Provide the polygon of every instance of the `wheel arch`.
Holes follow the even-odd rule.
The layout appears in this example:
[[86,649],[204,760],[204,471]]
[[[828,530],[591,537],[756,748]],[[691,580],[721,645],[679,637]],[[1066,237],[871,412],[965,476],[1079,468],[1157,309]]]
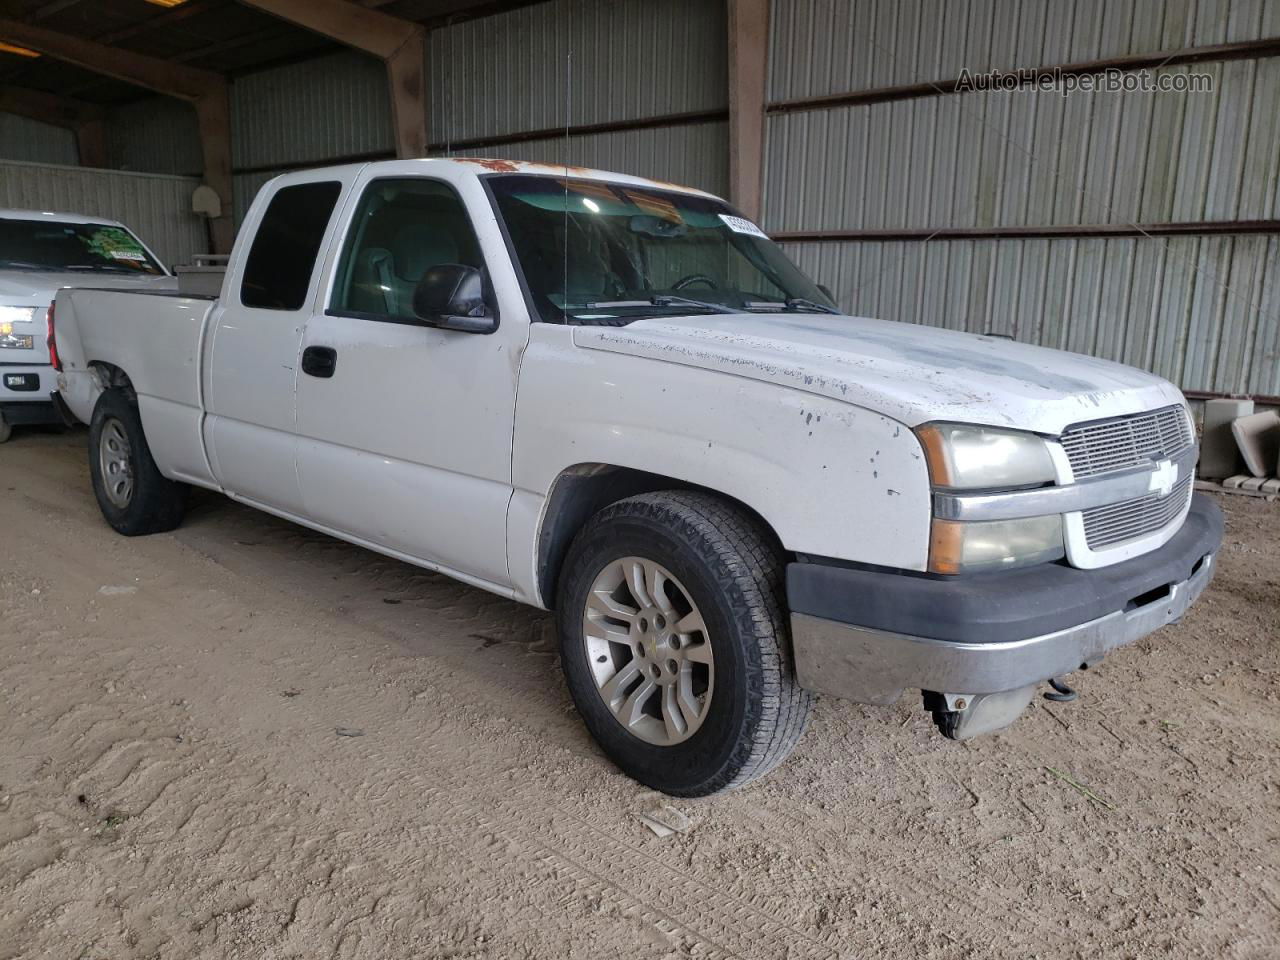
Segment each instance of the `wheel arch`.
[[116,388],[124,389],[132,399],[135,395],[132,381],[127,373],[120,367],[110,362],[93,360],[88,362],[88,367],[95,377],[104,392],[109,389]]
[[553,483],[539,527],[537,539],[537,586],[542,603],[549,609],[555,609],[557,590],[565,559],[572,541],[591,516],[608,505],[635,495],[666,490],[700,491],[711,494],[733,505],[755,521],[781,552],[784,548],[776,531],[760,512],[748,504],[721,491],[674,477],[606,463],[590,462],[572,465],[559,473]]

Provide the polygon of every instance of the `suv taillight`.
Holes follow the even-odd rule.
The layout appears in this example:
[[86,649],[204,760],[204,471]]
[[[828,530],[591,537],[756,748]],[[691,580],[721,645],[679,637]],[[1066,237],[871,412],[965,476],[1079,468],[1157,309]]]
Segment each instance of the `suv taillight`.
[[47,327],[47,344],[50,361],[55,371],[62,372],[62,366],[57,350],[55,332],[55,304],[51,301],[46,315]]

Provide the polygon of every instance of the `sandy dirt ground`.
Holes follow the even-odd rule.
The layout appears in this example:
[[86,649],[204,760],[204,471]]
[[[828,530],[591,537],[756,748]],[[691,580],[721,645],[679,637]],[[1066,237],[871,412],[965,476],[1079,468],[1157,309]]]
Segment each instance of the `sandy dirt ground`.
[[796,755],[769,779],[725,797],[672,804],[690,822],[687,830],[659,838],[637,818],[662,800],[621,775],[600,755],[576,718],[559,675],[549,616],[270,518],[213,495],[197,495],[185,525],[173,534],[129,541],[106,528],[89,491],[83,436],[25,432],[0,450],[0,958],[497,958],[1166,957],[1267,958],[1280,956],[1280,504],[1228,498],[1229,532],[1215,586],[1186,619],[1079,676],[1080,702],[1061,706],[1039,700],[1008,733],[960,745],[940,739],[914,699],[883,710],[824,699]]

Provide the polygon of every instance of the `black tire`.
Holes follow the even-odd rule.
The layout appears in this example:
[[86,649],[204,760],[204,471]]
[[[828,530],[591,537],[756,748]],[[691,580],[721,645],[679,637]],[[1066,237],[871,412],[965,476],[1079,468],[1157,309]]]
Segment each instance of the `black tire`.
[[[170,531],[182,522],[189,490],[188,485],[169,480],[160,473],[150,452],[136,405],[131,394],[120,388],[113,388],[101,394],[91,418],[88,443],[90,470],[94,492],[103,515],[112,528],[125,536],[138,536]],[[108,493],[103,471],[101,452],[103,431],[113,424],[119,424],[128,441],[127,458],[132,475],[132,493],[126,504],[115,503]]]
[[[717,497],[699,492],[669,491],[636,496],[611,504],[592,517],[571,545],[560,581],[557,609],[562,663],[571,695],[589,731],[611,759],[629,776],[666,794],[689,797],[702,796],[732,789],[773,770],[788,756],[805,729],[814,697],[796,685],[790,663],[781,548],[754,519]],[[714,654],[714,690],[701,725],[683,742],[659,746],[637,737],[617,719],[599,694],[588,660],[583,622],[588,593],[597,576],[612,563],[633,555],[664,566],[684,585],[704,619]]]
[[0,413],[0,444],[6,443],[10,440],[12,433],[12,427],[4,418]]

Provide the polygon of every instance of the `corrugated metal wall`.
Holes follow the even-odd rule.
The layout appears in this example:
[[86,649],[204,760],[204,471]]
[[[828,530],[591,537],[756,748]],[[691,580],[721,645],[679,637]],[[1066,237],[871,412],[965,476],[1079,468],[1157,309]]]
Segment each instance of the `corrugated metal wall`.
[[[428,34],[429,138],[442,147],[451,142],[512,137],[518,140],[467,148],[464,153],[596,166],[694,185],[717,192],[727,191],[728,156],[726,123],[713,117],[700,122],[525,140],[521,135],[573,125],[610,124],[663,116],[722,112],[727,108],[724,0],[556,0],[434,29]],[[282,172],[308,165],[393,154],[394,146],[384,66],[375,58],[351,51],[237,77],[232,86],[234,209],[238,221],[263,183]],[[203,167],[194,112],[186,103],[166,98],[148,98],[115,110],[111,117],[112,164],[128,170],[192,175]],[[75,164],[74,138],[57,130],[71,146],[71,155],[46,152],[30,159]],[[565,99],[570,74],[573,94]]]
[[195,109],[189,103],[169,97],[154,96],[114,109],[109,116],[108,126],[111,163],[115,167],[127,170],[195,176],[204,168]]
[[354,52],[345,52],[238,77],[232,87],[232,143],[234,178],[234,212],[239,223],[259,186],[287,169],[379,153],[394,154],[390,105],[386,87],[385,66],[376,58]]
[[786,244],[787,251],[807,273],[828,286],[852,313],[984,333],[999,333],[1024,341],[1117,360],[1150,370],[1190,390],[1236,392],[1246,383],[1253,394],[1280,395],[1280,367],[1276,350],[1280,335],[1280,238],[1263,236],[1144,238],[914,241]]
[[[430,139],[437,144],[520,135],[570,125],[599,124],[719,110],[726,108],[724,10],[721,0],[559,0],[431,30],[427,51]],[[274,175],[296,166],[394,152],[384,69],[377,59],[345,53],[239,77],[233,86],[233,166],[240,171],[235,177],[235,211],[242,218],[257,189]],[[464,149],[462,153],[597,166],[695,185],[722,193],[727,187],[727,133],[724,121],[705,122],[486,145]],[[573,97],[566,103],[566,68],[572,71]]]
[[199,181],[195,178],[0,161],[0,206],[77,213],[114,219],[127,224],[168,264],[188,262],[193,254],[208,251],[206,222],[190,213],[190,197]]
[[331,158],[394,150],[391,117],[384,66],[377,58],[354,52],[345,52],[238,77],[232,85],[232,121],[233,169],[262,168],[324,162]]
[[[727,107],[724,4],[719,0],[557,0],[432,31],[427,56],[431,94],[430,139],[440,143],[550,129],[719,109]],[[572,76],[571,96],[567,96],[567,77]]]
[[769,119],[766,222],[776,231],[1149,223],[1280,218],[1280,58],[1162,68],[1156,74],[1208,73],[1215,87],[1208,93],[1075,93],[1066,98],[1054,91],[968,93],[776,115]]
[[[431,140],[440,145],[584,125],[593,125],[722,111],[727,108],[725,7],[722,0],[558,0],[431,31],[428,52]],[[452,152],[590,166],[688,184],[723,194],[727,189],[728,165],[727,124],[721,119],[632,130],[599,132],[465,148]]]
[[35,121],[27,118],[0,112],[0,159],[35,163],[78,164],[78,151],[75,134],[71,130]]
[[[829,108],[771,112],[767,121],[765,227],[774,233],[853,233],[920,230],[920,239],[851,239],[787,244],[793,253],[851,312],[982,332],[994,330],[1025,340],[1120,360],[1153,370],[1189,390],[1280,394],[1280,266],[1276,265],[1280,235],[926,240],[931,230],[1088,227],[1280,219],[1280,57],[1161,67],[1156,74],[1208,73],[1212,93],[1096,93],[1044,91],[950,93]],[[774,0],[769,87],[771,104],[913,84],[954,81],[961,73],[1059,64],[1280,36],[1280,4],[1259,0],[955,0],[936,9],[922,0]]]
[[955,78],[966,67],[972,72],[1078,62],[1280,36],[1280,5],[1271,0],[946,0],[773,0],[768,99],[775,101]]

